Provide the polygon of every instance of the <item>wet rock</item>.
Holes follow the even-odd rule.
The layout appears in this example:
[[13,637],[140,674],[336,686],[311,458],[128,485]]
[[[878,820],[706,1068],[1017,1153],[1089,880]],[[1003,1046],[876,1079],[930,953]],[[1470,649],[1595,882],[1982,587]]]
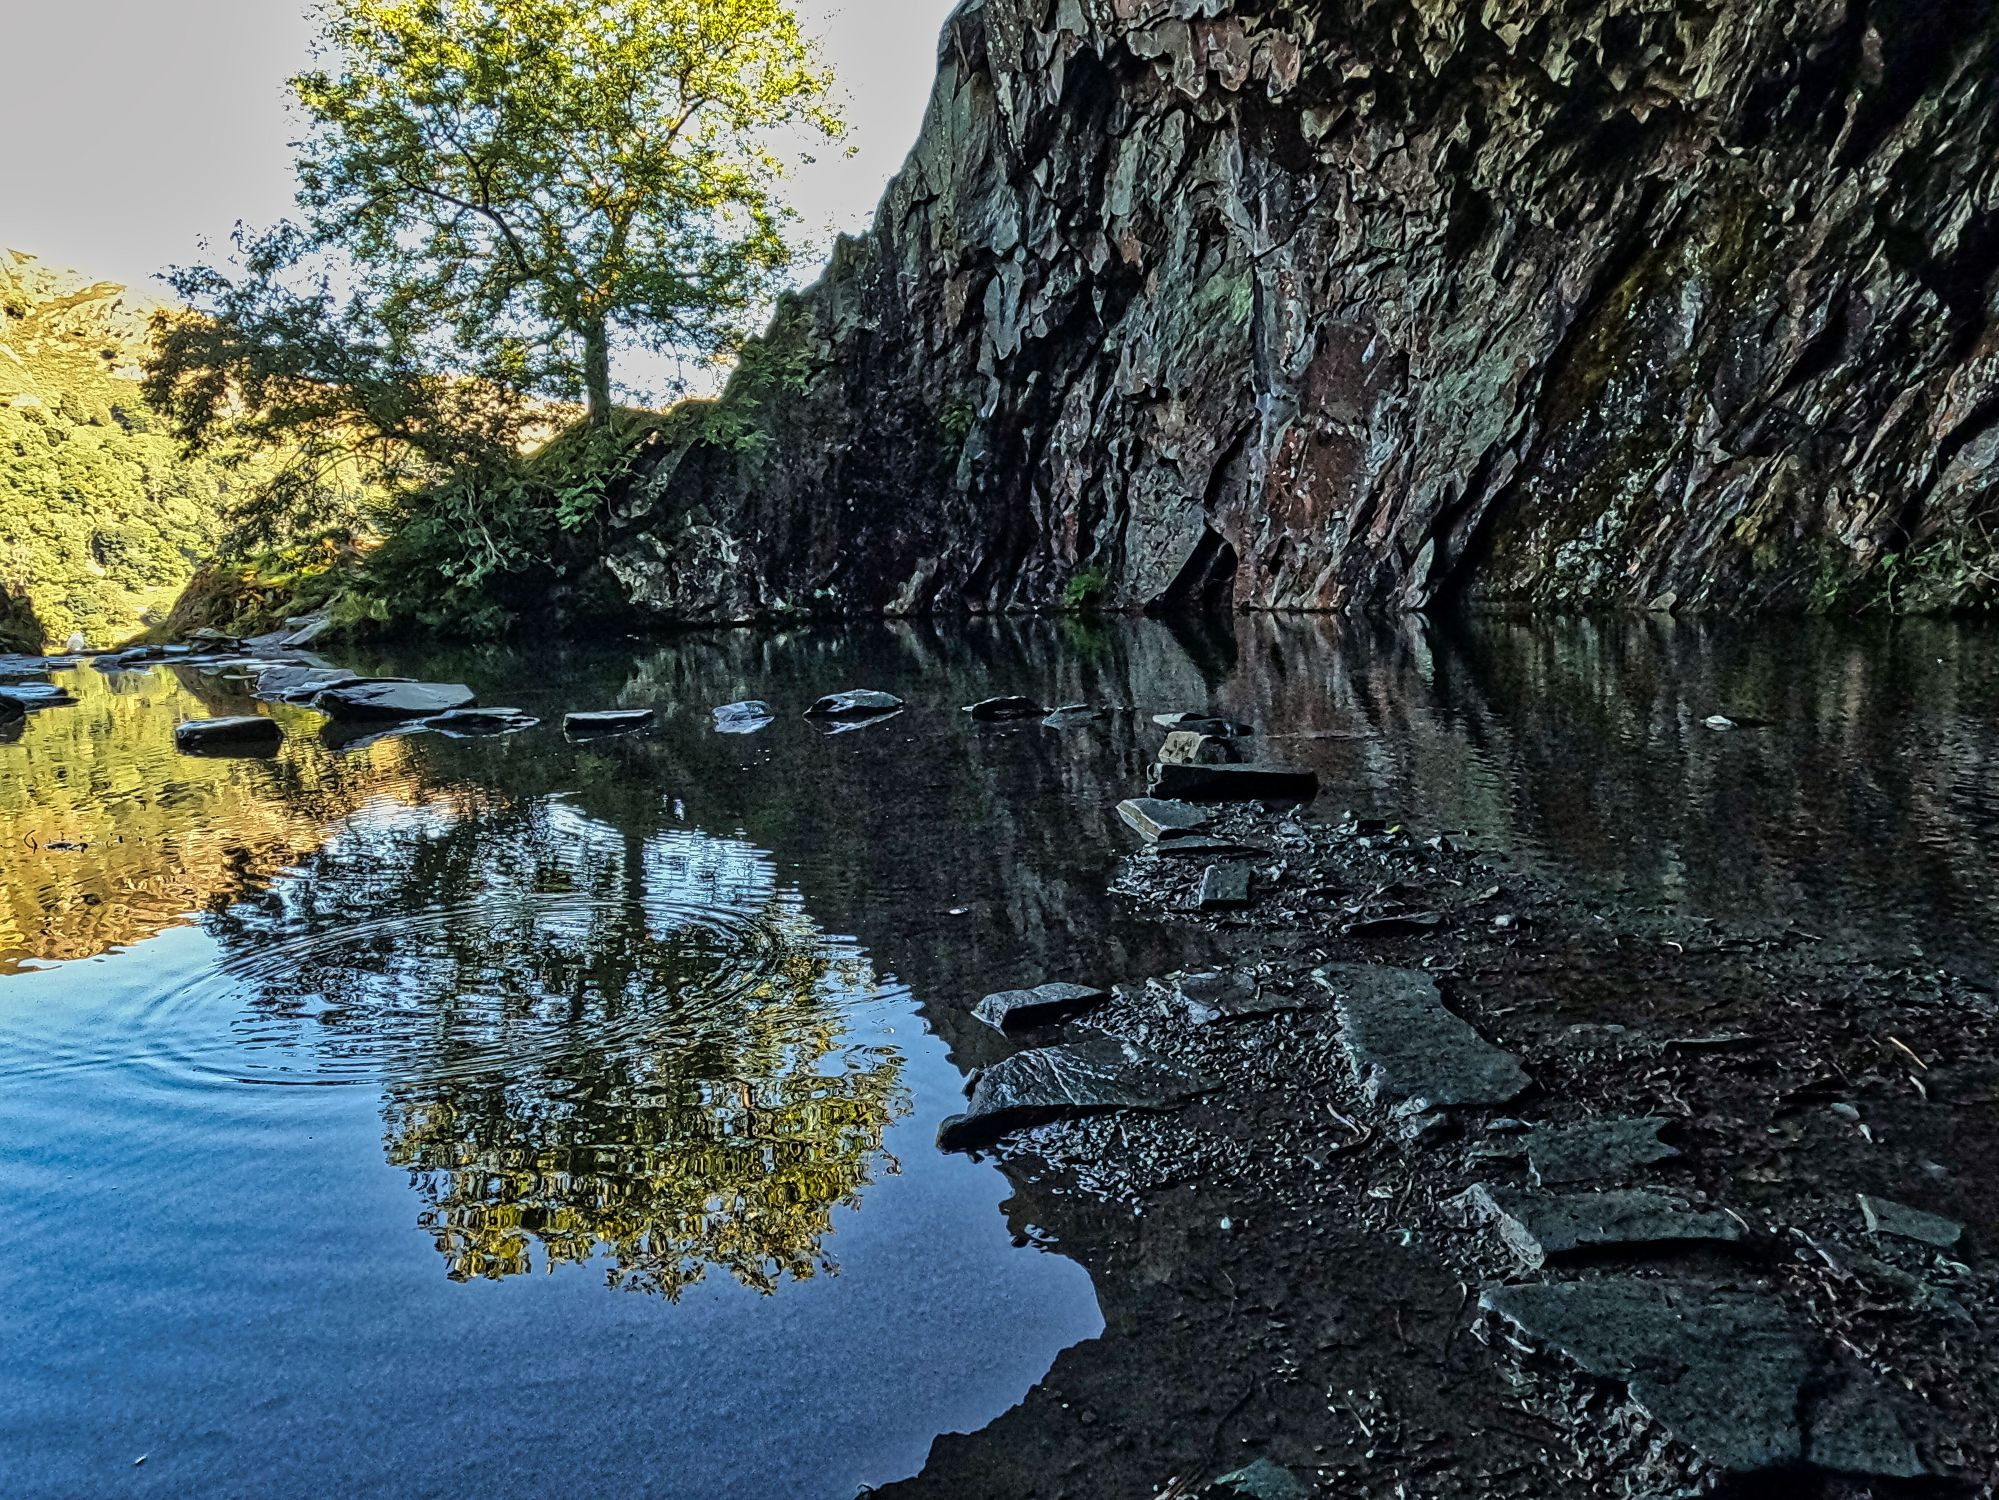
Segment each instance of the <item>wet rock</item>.
[[655,711],[650,708],[577,712],[565,714],[564,733],[572,739],[599,738],[629,733],[645,728],[654,721]]
[[1193,858],[1217,859],[1255,855],[1260,851],[1233,840],[1199,834],[1165,837],[1148,846],[1147,853],[1156,858],[1188,859]]
[[1234,910],[1248,906],[1251,898],[1251,870],[1249,865],[1239,862],[1223,862],[1208,866],[1203,872],[1196,898],[1196,907],[1202,911]]
[[476,696],[469,687],[459,684],[409,682],[352,685],[325,689],[314,696],[311,704],[337,722],[398,720],[424,718],[472,706]]
[[1055,730],[1065,730],[1105,722],[1111,717],[1110,709],[1078,703],[1059,707],[1050,712],[1042,721],[1043,727]]
[[1483,1293],[1481,1307],[1517,1329],[1530,1342],[1559,1354],[1590,1374],[1625,1384],[1635,1404],[1679,1439],[1724,1470],[1752,1472],[1810,1463],[1842,1473],[1912,1479],[1928,1472],[1884,1393],[1853,1367],[1836,1363],[1795,1333],[1781,1304],[1766,1296],[1681,1281],[1609,1278],[1497,1287]]
[[1003,722],[1047,716],[1048,710],[1027,697],[1011,696],[991,698],[965,707],[963,711],[979,722]]
[[72,705],[76,700],[64,689],[51,683],[18,682],[0,689],[0,696],[21,708],[24,713],[41,709]]
[[1526,1135],[1529,1179],[1536,1186],[1554,1186],[1581,1182],[1626,1180],[1641,1168],[1678,1157],[1678,1150],[1658,1138],[1667,1121],[1657,1116],[1587,1121],[1569,1126],[1537,1125]]
[[352,687],[407,682],[411,679],[392,677],[366,677],[341,669],[309,665],[292,664],[272,667],[261,672],[256,677],[252,693],[259,701],[310,704],[321,692]]
[[1442,926],[1444,919],[1438,912],[1416,912],[1391,914],[1361,919],[1344,924],[1341,930],[1344,936],[1361,939],[1404,935],[1412,933],[1434,931]]
[[905,706],[903,700],[891,694],[873,690],[848,690],[817,699],[806,711],[806,718],[826,720],[851,720],[872,718],[900,711]]
[[1334,993],[1342,1028],[1341,1043],[1369,1097],[1377,1101],[1414,1102],[1425,1108],[1505,1105],[1525,1091],[1531,1080],[1513,1055],[1487,1041],[1470,1024],[1447,1009],[1433,979],[1420,971],[1370,966],[1339,966],[1318,971],[1318,978]]
[[1868,1233],[1912,1240],[1940,1249],[1954,1248],[1963,1236],[1964,1226],[1957,1221],[1884,1198],[1861,1193],[1858,1203]]
[[470,708],[448,711],[425,720],[425,727],[458,738],[514,733],[538,727],[539,719],[518,708],[494,706]]
[[1308,802],[1317,796],[1318,782],[1315,773],[1277,766],[1250,764],[1216,765],[1154,764],[1148,785],[1155,798],[1194,801],[1245,801]]
[[726,734],[747,735],[759,732],[773,723],[775,717],[767,703],[760,700],[746,700],[713,708],[716,732]]
[[1218,765],[1239,763],[1244,759],[1237,741],[1229,738],[1184,731],[1174,731],[1168,735],[1156,759],[1164,764],[1199,765]]
[[948,1151],[973,1149],[1018,1130],[1064,1118],[1116,1110],[1163,1111],[1175,1109],[1215,1085],[1152,1050],[1121,1038],[1108,1037],[1019,1053],[982,1072],[965,1113],[947,1118],[939,1127],[938,1145]]
[[1226,738],[1250,737],[1254,733],[1251,726],[1219,716],[1190,712],[1153,715],[1153,723],[1170,731],[1189,732],[1203,736]]
[[1725,1213],[1694,1209],[1681,1200],[1655,1192],[1628,1189],[1560,1194],[1478,1185],[1468,1193],[1468,1206],[1479,1216],[1494,1222],[1502,1239],[1528,1269],[1595,1250],[1652,1248],[1698,1242],[1737,1243],[1744,1237],[1740,1223]]
[[1259,1458],[1250,1464],[1215,1479],[1211,1487],[1226,1494],[1244,1497],[1248,1500],[1311,1500],[1312,1490],[1291,1471],[1266,1458]]
[[987,995],[973,1009],[976,1018],[1002,1032],[1013,1032],[1057,1024],[1104,1002],[1109,996],[1104,990],[1057,981],[1029,989],[1009,990]]
[[1148,981],[1148,988],[1195,1026],[1204,1026],[1224,1021],[1256,1018],[1322,1008],[1324,1001],[1315,996],[1265,987],[1253,975],[1236,970],[1212,971],[1208,970],[1174,974]]
[[1160,842],[1202,833],[1212,824],[1211,812],[1184,802],[1147,798],[1122,801],[1117,808],[1120,818],[1131,828],[1149,841]]
[[24,701],[0,690],[0,723],[14,723],[25,719],[28,709]]
[[201,755],[271,754],[282,744],[284,733],[282,727],[272,719],[259,716],[232,716],[180,723],[175,730],[176,745],[183,753]]

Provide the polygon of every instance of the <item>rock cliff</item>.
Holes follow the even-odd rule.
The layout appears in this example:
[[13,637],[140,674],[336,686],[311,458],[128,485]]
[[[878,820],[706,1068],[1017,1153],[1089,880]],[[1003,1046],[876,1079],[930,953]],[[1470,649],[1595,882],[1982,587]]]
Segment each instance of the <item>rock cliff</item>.
[[1999,7],[1966,0],[967,0],[944,29],[936,90],[920,140],[867,235],[843,244],[822,281],[786,307],[698,440],[669,448],[622,508],[609,567],[640,608],[674,620],[729,619],[783,611],[1042,607],[1095,592],[1121,607],[1224,600],[1246,608],[1425,608],[1453,602],[1742,609],[1973,606],[1991,585],[1999,429]]

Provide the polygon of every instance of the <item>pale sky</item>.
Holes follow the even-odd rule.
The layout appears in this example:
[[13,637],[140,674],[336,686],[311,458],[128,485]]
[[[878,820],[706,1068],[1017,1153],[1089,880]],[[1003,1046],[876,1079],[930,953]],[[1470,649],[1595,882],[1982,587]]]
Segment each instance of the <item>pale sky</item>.
[[[291,210],[290,140],[296,134],[284,111],[284,80],[305,62],[308,37],[303,0],[0,0],[0,245],[160,296],[165,290],[149,278],[168,265],[200,260],[204,235],[222,247],[236,221],[266,226]],[[826,150],[793,181],[791,199],[813,231],[858,228],[869,219],[883,187],[912,146],[934,74],[938,33],[955,0],[799,0],[798,10],[839,74],[856,157]]]

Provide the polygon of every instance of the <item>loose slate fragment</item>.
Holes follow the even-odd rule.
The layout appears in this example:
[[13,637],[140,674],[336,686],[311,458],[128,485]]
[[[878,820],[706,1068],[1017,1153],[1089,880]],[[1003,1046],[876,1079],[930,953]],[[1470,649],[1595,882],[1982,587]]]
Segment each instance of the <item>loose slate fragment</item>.
[[1251,868],[1244,862],[1224,862],[1208,866],[1203,873],[1196,900],[1196,907],[1202,911],[1233,910],[1249,906],[1251,894]]
[[1658,1138],[1667,1121],[1658,1117],[1593,1120],[1566,1126],[1538,1124],[1527,1134],[1528,1174],[1534,1186],[1552,1186],[1583,1182],[1628,1180],[1638,1169],[1678,1157],[1678,1150]]
[[1940,1249],[1950,1249],[1957,1245],[1964,1232],[1964,1226],[1957,1221],[1884,1198],[1861,1194],[1858,1201],[1865,1225],[1869,1233],[1913,1240]]
[[1163,763],[1152,766],[1149,785],[1155,798],[1195,801],[1251,801],[1308,802],[1317,796],[1318,780],[1314,773],[1277,766],[1249,764],[1213,765],[1187,765]]
[[465,684],[409,683],[378,683],[337,687],[322,691],[312,698],[312,705],[336,721],[374,721],[422,718],[472,706],[476,696]]
[[1523,1093],[1531,1081],[1514,1056],[1484,1039],[1470,1024],[1447,1009],[1433,980],[1421,971],[1369,966],[1335,966],[1318,972],[1322,982],[1334,992],[1343,1030],[1341,1040],[1357,1076],[1371,1099],[1393,1103],[1413,1101],[1422,1109],[1506,1104]]
[[1751,1472],[1810,1463],[1838,1472],[1890,1478],[1917,1478],[1928,1472],[1890,1406],[1891,1398],[1855,1367],[1824,1359],[1794,1333],[1782,1305],[1770,1297],[1679,1281],[1610,1278],[1496,1287],[1484,1292],[1480,1307],[1512,1324],[1527,1340],[1559,1353],[1588,1373],[1624,1383],[1639,1408],[1711,1462],[1728,1471]]
[[1057,982],[1026,989],[1004,991],[986,995],[972,1011],[976,1018],[1004,1033],[1055,1024],[1105,1001],[1109,997],[1104,990],[1067,983]]
[[1159,841],[1199,833],[1209,828],[1213,814],[1187,803],[1148,798],[1121,801],[1117,810],[1122,820],[1149,841]]
[[1236,741],[1228,738],[1183,731],[1175,731],[1168,734],[1157,758],[1163,764],[1216,765],[1241,763],[1243,757]]
[[1111,715],[1107,708],[1083,704],[1062,705],[1053,710],[1042,721],[1043,727],[1055,730],[1063,730],[1106,721]]
[[1153,715],[1153,723],[1170,731],[1188,731],[1203,735],[1231,738],[1250,737],[1253,733],[1251,726],[1219,716],[1203,713],[1182,712]]
[[805,717],[816,719],[866,719],[900,711],[905,706],[903,700],[891,694],[874,690],[850,690],[819,698],[806,712]]
[[718,733],[744,735],[760,732],[774,721],[774,716],[768,704],[760,700],[747,700],[714,708],[715,729]]
[[282,727],[273,720],[257,716],[234,716],[180,723],[175,729],[176,746],[184,753],[199,755],[270,755],[281,745],[284,735]]
[[946,1151],[975,1149],[1014,1131],[1065,1118],[1116,1110],[1168,1111],[1215,1087],[1211,1082],[1151,1050],[1119,1038],[1108,1037],[1019,1053],[981,1072],[966,1111],[941,1122],[937,1144]]
[[1200,971],[1174,974],[1148,981],[1148,988],[1179,1009],[1190,1023],[1201,1027],[1222,1021],[1245,1019],[1323,1008],[1323,1003],[1310,996],[1263,987],[1252,975],[1239,971]]
[[1529,1270],[1594,1250],[1612,1248],[1634,1249],[1699,1242],[1734,1243],[1744,1238],[1740,1223],[1725,1213],[1693,1209],[1683,1201],[1659,1193],[1628,1189],[1566,1194],[1542,1193],[1479,1185],[1467,1195],[1475,1211],[1495,1224],[1501,1237]]
[[1311,1500],[1311,1489],[1289,1470],[1266,1458],[1260,1458],[1246,1466],[1213,1480],[1213,1487],[1252,1500]]
[[1001,722],[1045,716],[1049,711],[1031,699],[1019,696],[990,698],[967,706],[962,710],[979,722]]
[[1177,858],[1218,858],[1252,856],[1262,852],[1253,848],[1228,839],[1193,834],[1163,838],[1149,846],[1149,853],[1156,858],[1172,857]]
[[1360,919],[1346,924],[1340,929],[1344,936],[1361,939],[1394,936],[1435,930],[1442,926],[1444,919],[1440,912],[1426,912],[1393,914]]
[[565,715],[564,726],[566,735],[573,738],[593,738],[632,732],[644,728],[653,722],[655,710],[649,708],[569,713]]
[[365,678],[348,670],[295,664],[274,666],[264,670],[256,676],[252,692],[260,701],[309,703],[322,691],[401,679]]

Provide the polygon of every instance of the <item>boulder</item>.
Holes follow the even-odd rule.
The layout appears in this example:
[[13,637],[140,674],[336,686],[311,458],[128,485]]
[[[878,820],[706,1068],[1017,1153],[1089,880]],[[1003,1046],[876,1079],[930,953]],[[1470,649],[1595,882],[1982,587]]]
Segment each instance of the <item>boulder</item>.
[[184,753],[199,755],[267,755],[275,752],[283,742],[285,732],[276,721],[261,716],[247,715],[182,722],[175,729],[176,746]]
[[1277,766],[1248,764],[1211,765],[1154,764],[1148,785],[1154,798],[1194,801],[1243,801],[1308,802],[1317,796],[1318,782],[1315,773]]
[[1026,697],[1013,696],[991,698],[966,706],[963,711],[979,722],[1001,722],[1044,717],[1049,712],[1043,706]]
[[1417,970],[1342,964],[1317,971],[1317,977],[1334,994],[1342,1029],[1340,1040],[1356,1076],[1371,1099],[1423,1109],[1504,1105],[1519,1096],[1532,1082],[1514,1055],[1488,1042],[1470,1024],[1447,1009],[1432,977]]
[[392,682],[340,686],[319,691],[311,700],[313,706],[337,722],[384,721],[424,718],[472,706],[476,695],[465,685],[415,682]]
[[1105,990],[1057,981],[1026,989],[1002,991],[985,996],[975,1007],[973,1013],[976,1018],[1002,1032],[1025,1030],[1059,1023],[1104,1002],[1109,997]]
[[904,708],[904,701],[891,694],[874,690],[848,690],[823,697],[815,701],[806,711],[806,718],[826,720],[849,720],[873,718],[897,712]]
[[1021,1129],[1062,1119],[1115,1110],[1164,1111],[1176,1109],[1215,1085],[1150,1049],[1117,1037],[1100,1037],[1088,1041],[1018,1053],[981,1072],[965,1113],[948,1117],[939,1125],[938,1146],[947,1151],[974,1149]]
[[768,704],[760,700],[748,700],[715,707],[713,712],[717,733],[743,735],[760,732],[774,722],[774,716]]
[[653,708],[576,712],[565,714],[564,733],[572,739],[598,738],[634,732],[650,725],[656,716]]

